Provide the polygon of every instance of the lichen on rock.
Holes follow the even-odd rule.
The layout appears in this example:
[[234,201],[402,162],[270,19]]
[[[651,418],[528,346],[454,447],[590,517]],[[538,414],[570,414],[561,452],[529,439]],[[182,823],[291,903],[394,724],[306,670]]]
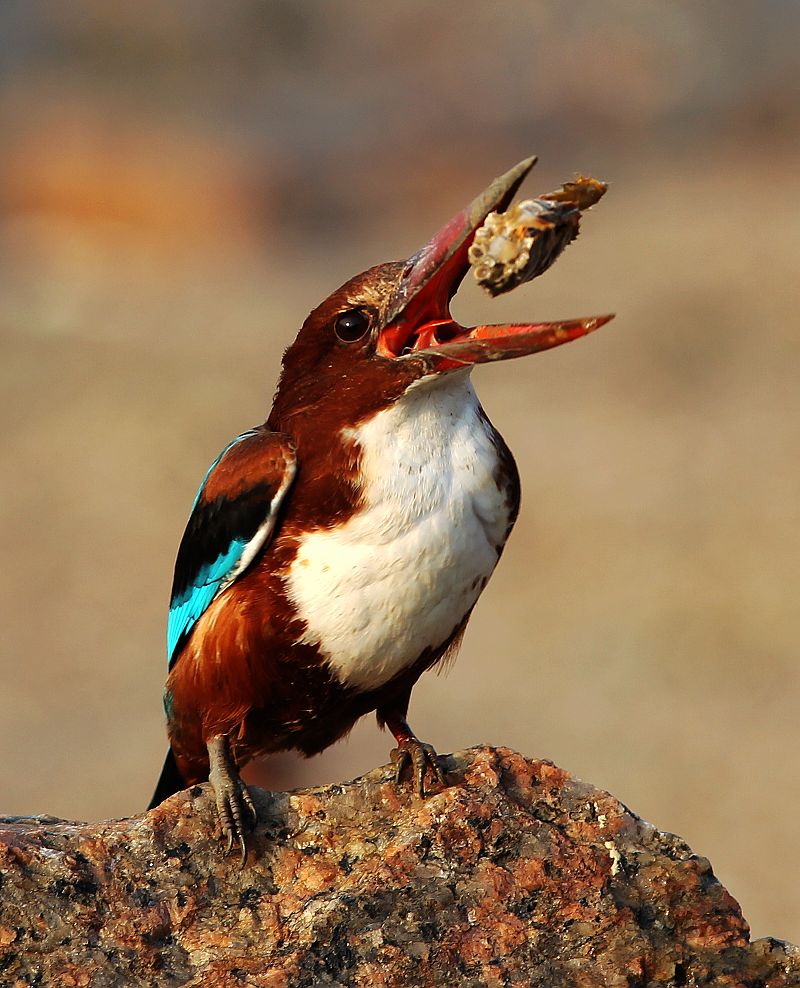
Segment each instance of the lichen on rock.
[[194,787],[138,818],[89,825],[44,818],[0,820],[0,985],[214,986],[438,986],[759,985],[771,988],[800,984],[800,951],[773,939],[752,942],[737,903],[715,878],[710,865],[680,840],[643,822],[609,794],[578,781],[550,763],[528,759],[508,749],[481,747],[444,758],[449,785],[422,800],[393,784],[391,768],[378,769],[349,784],[289,793],[255,792],[260,821],[245,869],[234,856],[225,858],[208,787]]

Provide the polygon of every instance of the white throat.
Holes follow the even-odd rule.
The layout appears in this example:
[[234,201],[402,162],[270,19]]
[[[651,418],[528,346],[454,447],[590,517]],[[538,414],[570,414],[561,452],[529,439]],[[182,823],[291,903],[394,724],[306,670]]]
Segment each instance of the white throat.
[[425,650],[442,647],[468,614],[496,565],[513,511],[504,486],[499,486],[498,449],[466,372],[458,372],[417,383],[393,404],[348,433],[361,450],[359,479],[362,507],[344,524],[304,535],[286,578],[288,592],[306,626],[301,641],[317,645],[340,683],[362,691],[380,687],[414,663]]

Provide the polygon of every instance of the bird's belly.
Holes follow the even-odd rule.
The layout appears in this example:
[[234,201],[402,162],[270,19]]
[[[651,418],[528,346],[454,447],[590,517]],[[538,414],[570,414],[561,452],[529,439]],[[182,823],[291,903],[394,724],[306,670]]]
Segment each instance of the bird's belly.
[[304,537],[289,574],[290,593],[306,626],[302,641],[318,644],[332,672],[342,684],[362,691],[378,688],[415,662],[426,649],[434,649],[446,642],[471,610],[496,565],[499,554],[480,519],[462,503],[454,518],[444,509],[422,518],[397,537],[383,540],[378,537],[382,528],[379,510],[367,511],[356,527],[362,537],[371,528],[373,538],[358,537],[354,531],[320,531]]
[[336,527],[304,533],[286,577],[287,591],[305,628],[301,641],[316,644],[335,677],[344,685],[359,690],[375,690],[415,663],[426,650],[435,650],[447,642],[471,610],[496,564],[517,508],[501,470],[496,439],[466,378],[449,382],[433,395],[422,393],[376,416],[354,436],[362,450],[361,474],[362,504],[348,520]]

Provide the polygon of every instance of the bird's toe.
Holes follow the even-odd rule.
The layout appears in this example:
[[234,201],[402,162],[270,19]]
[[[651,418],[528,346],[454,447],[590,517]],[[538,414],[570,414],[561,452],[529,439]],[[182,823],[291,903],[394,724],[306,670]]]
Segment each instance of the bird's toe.
[[240,849],[242,867],[245,863],[247,856],[246,836],[253,831],[257,823],[257,813],[253,799],[247,787],[241,778],[230,754],[230,750],[226,737],[215,737],[208,744],[210,766],[209,779],[215,798],[216,808],[223,835],[226,839],[226,855],[232,851],[235,843]]
[[436,781],[442,786],[446,785],[445,775],[439,763],[439,757],[432,745],[413,737],[407,740],[401,741],[397,748],[392,750],[390,758],[395,770],[394,775],[396,785],[400,783],[406,768],[410,768],[412,778],[416,784],[417,792],[420,798],[425,798],[425,778],[429,768]]

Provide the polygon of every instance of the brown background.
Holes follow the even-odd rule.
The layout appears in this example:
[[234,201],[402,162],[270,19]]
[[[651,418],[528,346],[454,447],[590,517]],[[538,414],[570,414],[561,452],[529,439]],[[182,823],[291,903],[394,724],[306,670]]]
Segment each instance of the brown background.
[[[224,442],[266,415],[282,350],[311,306],[350,275],[376,261],[406,256],[493,176],[532,151],[542,160],[525,192],[543,192],[580,169],[610,181],[612,190],[585,222],[581,239],[544,279],[494,303],[465,286],[454,309],[464,321],[559,317],[616,310],[618,320],[587,341],[526,361],[478,370],[474,377],[487,410],[517,455],[524,486],[523,514],[500,567],[477,609],[455,669],[419,683],[411,723],[443,752],[485,740],[551,759],[612,792],[658,826],[683,834],[737,896],[755,931],[800,940],[800,771],[798,767],[800,530],[798,270],[800,226],[797,198],[800,7],[788,0],[691,3],[610,2],[309,2],[6,2],[1,9],[0,308],[3,464],[0,505],[2,644],[0,810],[91,818],[137,813],[148,800],[165,749],[161,711],[165,614],[174,554],[197,483]],[[265,784],[282,787],[349,777],[386,760],[390,743],[368,720],[350,738],[311,763],[283,757],[261,770]]]

